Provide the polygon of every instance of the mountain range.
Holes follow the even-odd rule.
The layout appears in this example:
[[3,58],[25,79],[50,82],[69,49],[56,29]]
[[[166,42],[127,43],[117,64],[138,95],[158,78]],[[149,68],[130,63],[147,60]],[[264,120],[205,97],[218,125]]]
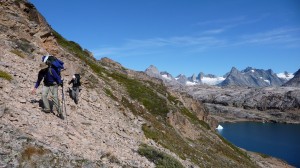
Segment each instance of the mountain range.
[[[196,76],[194,73],[192,76],[188,77],[182,74],[181,74],[176,77],[174,77],[169,73],[165,71],[161,72],[154,66],[152,65],[144,71],[145,73],[152,77],[158,78],[162,80],[169,85],[188,85],[186,86],[195,85],[213,85],[225,87],[226,86],[250,87],[260,87],[277,86],[281,86],[290,80],[293,83],[294,79],[293,80],[294,74],[286,72],[282,73],[275,74],[271,69],[266,70],[249,67],[245,69],[240,71],[234,67],[227,73],[223,76],[219,77],[215,75],[211,74],[205,74],[201,72]],[[297,86],[297,84],[288,84],[289,85]]]

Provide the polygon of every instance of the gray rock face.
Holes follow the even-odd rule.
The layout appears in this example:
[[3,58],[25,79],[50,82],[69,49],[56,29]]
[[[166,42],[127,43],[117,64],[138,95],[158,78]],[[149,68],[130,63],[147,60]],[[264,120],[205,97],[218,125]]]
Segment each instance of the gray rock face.
[[161,72],[154,66],[152,65],[148,67],[145,71],[145,72],[148,76],[156,78],[161,80],[168,86],[174,86],[181,85],[171,74],[165,71]]
[[283,122],[300,123],[300,89],[295,87],[274,87],[256,88],[234,87],[229,87],[223,88],[212,86],[194,86],[187,89],[188,94],[201,101],[205,104],[209,112],[214,115],[221,116],[230,120],[235,120],[240,119],[244,120],[271,121]]
[[300,69],[293,75],[295,76],[283,85],[283,86],[288,87],[300,87]]
[[181,74],[176,77],[178,82],[184,85],[186,84],[188,80],[186,76]]
[[188,80],[192,82],[196,82],[197,80],[197,78],[195,74],[194,74],[190,77],[188,77]]
[[159,71],[154,65],[150,65],[145,71],[145,73],[151,77],[157,78],[161,79],[161,76]]
[[251,87],[258,87],[277,86],[281,86],[284,82],[284,80],[279,78],[273,71],[269,69],[269,70],[256,69],[249,67],[244,70],[240,71],[239,71],[234,67],[233,67],[230,72],[222,83],[219,84],[219,86],[232,86]]

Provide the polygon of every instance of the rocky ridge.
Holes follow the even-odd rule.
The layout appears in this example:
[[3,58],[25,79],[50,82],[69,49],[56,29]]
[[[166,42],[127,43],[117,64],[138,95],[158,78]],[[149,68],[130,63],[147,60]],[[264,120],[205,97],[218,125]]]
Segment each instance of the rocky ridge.
[[[0,64],[1,75],[0,80],[0,167],[155,167],[158,160],[146,158],[144,152],[157,153],[161,157],[169,159],[168,163],[185,167],[232,167],[236,166],[249,167],[279,167],[288,165],[280,161],[269,161],[256,154],[251,154],[229,144],[215,133],[213,128],[216,124],[215,119],[208,115],[202,104],[188,95],[169,90],[162,84],[161,80],[151,78],[144,73],[132,71],[107,58],[97,61],[92,56],[90,52],[81,48],[78,44],[66,40],[53,30],[32,4],[26,1],[18,1],[9,0],[0,2]],[[36,96],[29,93],[33,86],[40,68],[41,56],[51,53],[65,62],[66,69],[61,73],[67,82],[74,73],[81,73],[83,89],[80,94],[78,106],[68,97],[67,86],[65,86],[63,91],[60,87],[59,92],[65,94],[66,112],[66,119],[62,120],[52,113],[48,114],[41,112],[40,91]]]
[[226,77],[226,78],[223,82],[218,85],[221,86],[231,86],[250,87],[257,87],[276,86],[281,86],[285,81],[277,76],[271,69],[267,70],[257,69],[250,67],[246,68],[245,70],[239,71],[234,67],[233,67],[229,73]]
[[184,89],[176,89],[186,93],[187,93],[203,103],[211,115],[214,115],[220,122],[229,121],[251,121],[270,122],[293,123],[300,123],[300,89],[296,87],[272,87],[256,88],[234,87],[228,87],[204,86],[191,86]]
[[159,78],[157,79],[162,79],[165,84],[169,86],[173,86],[180,85],[184,86],[197,85],[212,85],[225,87],[229,86],[248,87],[252,87],[259,88],[257,87],[282,86],[286,82],[294,76],[290,73],[284,72],[285,73],[275,74],[270,68],[269,70],[257,69],[251,67],[247,67],[247,68],[241,71],[238,70],[234,67],[226,74],[222,77],[218,77],[212,74],[205,74],[201,72],[196,76],[194,73],[192,76],[188,77],[182,74],[179,75],[175,78],[169,73],[165,71],[161,72],[153,65],[145,70],[145,73],[152,77]]

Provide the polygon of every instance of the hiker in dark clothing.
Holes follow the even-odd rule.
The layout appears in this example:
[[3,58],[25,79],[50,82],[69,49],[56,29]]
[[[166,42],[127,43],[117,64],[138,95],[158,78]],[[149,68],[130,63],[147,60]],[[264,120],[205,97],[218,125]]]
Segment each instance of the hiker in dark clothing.
[[69,85],[72,84],[72,89],[68,90],[71,92],[71,96],[75,103],[78,104],[79,96],[79,92],[81,89],[80,76],[79,74],[75,74],[75,76],[74,74],[71,81],[69,81]]
[[43,80],[44,85],[42,91],[42,98],[44,106],[44,107],[43,111],[48,113],[51,112],[49,102],[47,97],[50,90],[51,93],[53,98],[53,102],[58,112],[59,117],[62,119],[64,119],[60,105],[58,97],[58,88],[59,84],[61,87],[63,84],[63,80],[62,82],[61,78],[53,68],[49,67],[46,68],[42,69],[41,69],[38,74],[38,78],[34,87],[31,93],[34,94],[36,93],[36,90],[39,86],[42,80]]

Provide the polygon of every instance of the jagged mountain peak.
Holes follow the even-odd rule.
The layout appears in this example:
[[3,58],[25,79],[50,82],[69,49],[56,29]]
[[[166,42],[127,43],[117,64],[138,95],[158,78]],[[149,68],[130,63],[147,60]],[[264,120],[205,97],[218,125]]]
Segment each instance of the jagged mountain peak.
[[236,67],[232,67],[229,73],[232,74],[236,74],[241,72],[236,68]]
[[294,73],[294,77],[288,81],[284,84],[282,85],[284,86],[288,87],[286,86],[293,87],[300,87],[300,69]]
[[145,70],[148,72],[154,73],[155,74],[159,74],[160,73],[157,67],[153,65],[151,65]]
[[[255,68],[251,67],[248,67],[241,71],[242,72],[247,72],[251,71],[251,72],[255,71]],[[236,68],[235,67],[235,69],[236,69]]]
[[279,86],[283,84],[284,80],[280,79],[276,74],[275,75],[271,69],[265,70],[261,69],[257,69],[250,67],[248,67],[240,72],[235,68],[233,67],[229,74],[227,75],[225,80],[221,83],[218,85],[223,86],[234,86],[253,87],[260,87],[275,86]]

